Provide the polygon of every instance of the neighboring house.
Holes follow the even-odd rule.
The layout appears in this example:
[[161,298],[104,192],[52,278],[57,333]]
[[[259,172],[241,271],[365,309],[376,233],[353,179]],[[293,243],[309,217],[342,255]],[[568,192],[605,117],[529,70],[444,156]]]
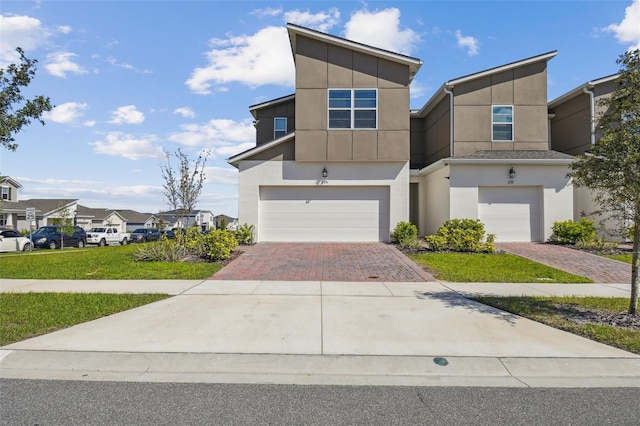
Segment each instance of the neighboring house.
[[499,241],[543,241],[549,238],[553,222],[573,218],[573,191],[566,174],[573,156],[550,150],[547,98],[547,63],[557,52],[551,52],[445,82],[421,110],[409,111],[409,85],[422,64],[420,60],[290,24],[288,30],[296,68],[296,88],[294,94],[250,107],[256,129],[256,147],[229,158],[228,162],[239,169],[239,222],[256,225],[256,241],[388,241],[390,233],[399,221],[409,220],[418,225],[421,235],[434,233],[445,220],[452,218],[480,218]]
[[[597,143],[599,137],[597,130],[600,118],[605,111],[605,106],[601,103],[608,98],[615,89],[619,75],[615,74],[587,82],[551,101],[549,105],[551,144],[552,149],[572,155],[578,155],[588,153],[593,145]],[[594,214],[600,209],[594,202],[593,194],[588,188],[576,187],[574,191],[574,206],[573,219],[577,221],[583,217],[595,220],[598,226],[603,225],[601,232],[608,236],[614,236],[618,224],[607,221],[607,215]]]
[[17,223],[17,217],[19,213],[24,213],[23,207],[18,202],[18,191],[22,186],[20,183],[8,176],[0,176],[0,226],[15,228]]
[[211,211],[207,210],[194,210],[188,215],[183,215],[181,222],[180,219],[180,210],[171,210],[157,213],[155,216],[157,221],[162,220],[166,225],[163,230],[166,230],[182,228],[186,228],[194,226],[198,226],[202,232],[206,232],[212,229],[215,229],[214,217]]
[[213,221],[214,219],[214,223],[215,229],[220,229],[223,223],[224,222],[227,226],[230,225],[238,227],[237,226],[237,219],[223,214],[215,216],[214,215]]
[[157,219],[155,215],[150,213],[142,213],[132,210],[126,210],[118,209],[117,212],[124,220],[126,224],[126,232],[132,231],[136,229],[143,228],[157,228]]

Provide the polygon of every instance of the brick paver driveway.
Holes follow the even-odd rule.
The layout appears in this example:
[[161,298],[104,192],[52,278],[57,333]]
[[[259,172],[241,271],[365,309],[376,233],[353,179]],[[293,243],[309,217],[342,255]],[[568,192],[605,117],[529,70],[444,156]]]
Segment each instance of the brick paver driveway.
[[537,243],[496,243],[496,247],[501,250],[568,272],[590,278],[597,283],[630,283],[631,277],[631,265],[603,257],[572,249],[551,244]]
[[434,281],[436,280],[391,245],[380,243],[260,243],[255,245],[243,248],[244,253],[213,276],[213,280],[266,280],[289,281],[350,281],[415,282]]

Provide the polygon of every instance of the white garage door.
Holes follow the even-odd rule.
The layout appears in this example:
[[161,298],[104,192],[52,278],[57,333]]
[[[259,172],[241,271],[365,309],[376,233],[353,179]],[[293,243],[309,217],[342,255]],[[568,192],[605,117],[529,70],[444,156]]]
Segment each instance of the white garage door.
[[535,241],[541,241],[540,191],[538,187],[479,187],[479,194],[478,217],[484,223],[487,233],[496,233],[496,242]]
[[387,241],[389,237],[389,187],[260,187],[260,210],[259,237],[260,241],[321,242],[358,242]]

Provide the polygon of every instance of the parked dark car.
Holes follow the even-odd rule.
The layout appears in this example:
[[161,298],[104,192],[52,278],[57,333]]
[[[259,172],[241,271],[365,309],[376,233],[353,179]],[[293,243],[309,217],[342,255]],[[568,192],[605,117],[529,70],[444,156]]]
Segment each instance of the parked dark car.
[[167,231],[162,231],[162,233],[166,238],[171,239],[175,239],[176,237],[175,232],[172,230],[165,230]]
[[131,243],[139,243],[159,240],[162,234],[158,229],[152,228],[138,228],[131,233]]
[[54,249],[62,247],[79,247],[81,248],[86,246],[86,234],[85,230],[78,226],[73,226],[73,232],[69,233],[63,233],[63,227],[51,225],[49,226],[44,226],[39,228],[31,234],[31,239],[35,248],[47,248]]

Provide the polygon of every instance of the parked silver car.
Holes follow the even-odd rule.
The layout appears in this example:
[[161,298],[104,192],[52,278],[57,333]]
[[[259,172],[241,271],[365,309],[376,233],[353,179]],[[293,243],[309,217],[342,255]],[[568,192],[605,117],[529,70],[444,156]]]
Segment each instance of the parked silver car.
[[0,252],[25,251],[31,250],[33,246],[31,241],[28,237],[23,237],[20,233],[12,229],[0,228]]

